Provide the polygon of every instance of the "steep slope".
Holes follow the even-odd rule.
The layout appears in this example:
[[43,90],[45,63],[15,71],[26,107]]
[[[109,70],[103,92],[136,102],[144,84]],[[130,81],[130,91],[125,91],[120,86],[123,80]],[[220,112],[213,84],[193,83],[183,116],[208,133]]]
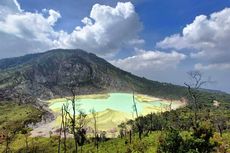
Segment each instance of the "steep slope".
[[0,99],[18,99],[22,101],[30,101],[30,98],[50,99],[50,98],[66,96],[70,95],[70,91],[68,87],[72,84],[77,84],[78,88],[78,93],[81,94],[114,91],[122,91],[129,92],[134,91],[161,97],[174,98],[180,98],[186,95],[186,91],[184,87],[166,83],[162,83],[141,78],[119,69],[109,63],[103,59],[79,49],[73,50],[55,49],[47,52],[27,55],[20,57],[4,59],[0,60]]

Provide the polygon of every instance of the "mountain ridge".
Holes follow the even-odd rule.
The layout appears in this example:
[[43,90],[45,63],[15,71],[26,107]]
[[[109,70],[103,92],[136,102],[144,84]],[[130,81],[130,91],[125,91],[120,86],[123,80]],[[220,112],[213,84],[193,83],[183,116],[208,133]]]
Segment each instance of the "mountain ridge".
[[21,96],[19,95],[24,95],[24,99],[27,97],[34,97],[42,99],[51,99],[57,97],[63,97],[71,94],[67,86],[71,82],[78,84],[78,94],[85,94],[103,92],[119,91],[126,92],[130,92],[134,91],[159,97],[178,99],[185,97],[187,92],[185,87],[168,83],[163,83],[142,78],[120,69],[114,66],[105,60],[92,53],[87,52],[80,49],[55,49],[50,51],[34,54],[30,54],[23,56],[11,58],[3,59],[0,60],[0,100],[4,98],[13,98]]

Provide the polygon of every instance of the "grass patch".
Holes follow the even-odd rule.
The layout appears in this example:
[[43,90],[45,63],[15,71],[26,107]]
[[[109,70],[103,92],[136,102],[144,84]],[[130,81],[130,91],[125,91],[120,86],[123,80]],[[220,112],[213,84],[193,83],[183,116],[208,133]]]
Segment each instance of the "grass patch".
[[23,128],[26,124],[34,122],[34,123],[39,121],[41,119],[42,111],[34,107],[30,104],[23,105],[25,104],[19,105],[13,102],[0,102],[0,130],[4,128],[8,130],[14,131],[14,130]]
[[[128,151],[136,152],[141,153],[151,153],[156,152],[158,143],[158,138],[160,135],[160,131],[155,131],[157,132],[153,132],[147,136],[142,138],[144,139],[140,140],[139,140],[137,136],[134,136],[131,144],[129,143],[124,143],[129,140],[127,139],[129,138],[119,138],[111,139],[109,140],[104,142],[100,142],[99,145],[98,153],[124,153]],[[28,137],[28,145],[29,151],[34,152],[36,149],[36,152],[50,153],[57,152],[58,148],[58,137],[56,136],[51,136],[51,138],[38,137],[32,138],[34,137]],[[10,150],[13,152],[26,152],[26,139],[25,135],[19,134],[18,134],[10,145]],[[94,143],[89,141],[89,142],[82,147],[82,153],[96,153],[97,151],[95,145],[94,147]],[[74,142],[72,138],[67,139],[67,151],[68,153],[72,153],[74,150]],[[5,145],[4,144],[0,145],[0,152],[4,151],[5,147]],[[62,148],[62,153],[63,151],[63,145]],[[80,151],[80,146],[79,148],[79,153]]]

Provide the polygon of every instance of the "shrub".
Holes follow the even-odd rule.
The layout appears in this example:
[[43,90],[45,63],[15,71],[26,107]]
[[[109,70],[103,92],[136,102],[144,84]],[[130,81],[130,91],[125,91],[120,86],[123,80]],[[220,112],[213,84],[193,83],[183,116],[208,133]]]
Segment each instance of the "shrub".
[[209,153],[213,151],[218,145],[218,143],[212,139],[213,137],[214,132],[212,127],[211,127],[209,123],[205,122],[205,123],[198,126],[198,128],[194,129],[189,138],[183,139],[179,131],[172,129],[164,136],[159,139],[158,153]]

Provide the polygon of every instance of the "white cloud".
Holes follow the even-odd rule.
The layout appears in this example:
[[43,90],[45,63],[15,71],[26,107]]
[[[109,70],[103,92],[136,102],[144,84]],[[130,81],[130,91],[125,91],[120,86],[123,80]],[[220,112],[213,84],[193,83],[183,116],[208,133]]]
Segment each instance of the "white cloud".
[[228,77],[230,74],[230,42],[229,44],[230,36],[230,8],[226,8],[218,12],[213,13],[209,16],[203,15],[197,16],[193,22],[189,24],[184,27],[182,32],[170,36],[161,41],[156,44],[157,47],[167,49],[165,48],[179,50],[187,52],[191,56],[189,63],[194,65],[193,69],[199,70],[203,72],[208,76],[214,79],[217,83],[214,85],[207,86],[216,89],[221,89],[229,92],[229,81]]
[[197,16],[194,21],[186,26],[183,30],[181,34],[175,34],[166,38],[160,42],[157,43],[157,47],[164,48],[184,49],[191,51],[191,57],[201,60],[210,64],[226,63],[226,62],[230,63],[229,58],[230,60],[230,42],[229,44],[230,36],[230,8],[226,8],[221,11],[213,13],[209,17],[204,15]]
[[[96,53],[96,54],[101,56],[112,55],[124,46],[131,45],[137,45],[144,42],[138,38],[138,33],[141,29],[141,24],[134,8],[133,4],[129,2],[125,3],[118,2],[116,7],[112,7],[103,5],[95,4],[92,8],[90,16],[82,19],[83,27],[78,26],[70,33],[63,31],[56,31],[54,27],[61,15],[59,12],[51,9],[49,10],[43,9],[41,13],[34,13],[21,10],[20,6],[16,0],[4,0],[0,2],[0,43],[1,48],[0,51],[0,58],[22,55],[28,53],[48,50],[54,48],[79,48]],[[44,15],[48,13],[47,17]]]
[[[90,18],[86,17],[81,20],[83,24],[84,23],[86,25],[92,26],[92,20]],[[80,26],[78,30],[81,30]]]
[[196,64],[195,65],[195,69],[200,70],[217,70],[215,69],[222,70],[229,70],[230,68],[230,63],[226,63],[212,64],[204,65],[200,63]]
[[16,0],[15,1],[7,0],[3,0],[5,3],[0,2],[0,7],[4,7],[7,13],[3,15],[0,19],[0,58],[7,57],[17,56],[22,55],[28,53],[38,52],[44,50],[49,49],[54,47],[53,44],[54,39],[58,38],[59,33],[54,31],[53,26],[57,20],[60,16],[60,14],[53,10],[48,10],[49,14],[48,17],[44,17],[42,13],[36,13],[26,12],[20,9],[20,7]]
[[120,48],[129,44],[129,42],[135,42],[135,44],[139,44],[142,40],[138,40],[138,33],[141,28],[141,24],[133,6],[131,2],[124,3],[118,2],[115,8],[108,6],[96,4],[93,6],[89,17],[85,17],[82,21],[85,25],[82,27],[78,27],[70,34],[65,34],[65,37],[60,37],[60,41],[57,41],[57,45],[62,46],[69,48],[78,47],[89,51],[93,51],[99,55],[103,55],[113,53],[120,49]]
[[18,13],[23,11],[21,9],[20,6],[16,0],[1,0],[0,3],[0,20],[5,16],[12,13]]
[[60,17],[61,19],[61,17],[60,13],[55,11],[55,10],[50,9],[49,12],[49,17],[47,19],[49,24],[53,26],[57,21]]
[[173,51],[168,53],[166,52],[158,51],[154,51],[136,50],[137,53],[133,56],[128,57],[123,59],[113,60],[109,62],[122,69],[132,73],[141,77],[144,77],[149,79],[161,81],[174,83],[179,84],[183,84],[186,74],[183,69],[178,69],[178,67],[185,58],[186,60],[186,55]]
[[139,50],[137,54],[133,56],[122,59],[115,60],[111,61],[111,63],[125,70],[139,74],[138,73],[145,70],[149,71],[154,70],[164,70],[170,68],[176,68],[176,67],[180,62],[186,58],[187,57],[183,54],[173,51],[170,53],[163,52],[159,51],[151,51]]

